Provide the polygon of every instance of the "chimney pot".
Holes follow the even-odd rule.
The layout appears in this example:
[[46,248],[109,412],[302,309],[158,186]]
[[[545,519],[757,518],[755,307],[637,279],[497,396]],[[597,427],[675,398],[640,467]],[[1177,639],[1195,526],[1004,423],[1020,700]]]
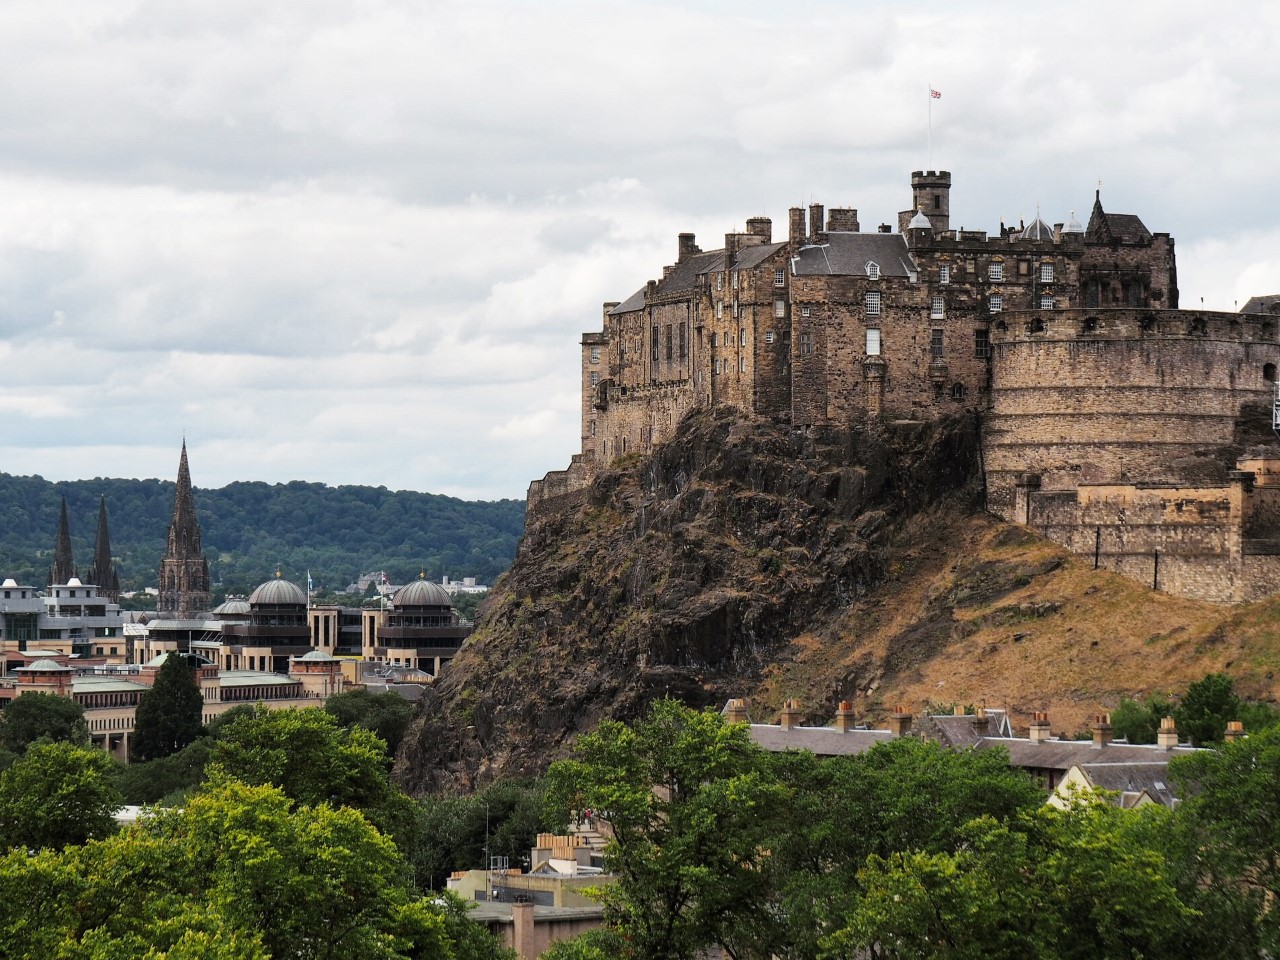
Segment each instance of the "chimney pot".
[[1236,720],[1228,721],[1224,737],[1226,742],[1233,742],[1244,736],[1244,731],[1243,722]]
[[847,732],[855,728],[856,720],[852,703],[848,701],[841,701],[835,717],[835,724],[836,729],[842,732]]
[[912,715],[904,705],[896,705],[889,719],[889,728],[894,737],[905,737],[911,731]]
[[1035,712],[1029,730],[1029,737],[1033,742],[1040,743],[1044,742],[1050,739],[1050,734],[1049,721],[1047,712]]
[[1161,749],[1170,750],[1178,745],[1178,733],[1175,719],[1171,716],[1166,716],[1161,720],[1157,736],[1157,744]]
[[797,702],[792,699],[787,699],[781,712],[780,723],[781,729],[785,730],[789,730],[798,725],[799,715],[799,710]]
[[722,712],[722,715],[728,723],[750,723],[749,714],[747,710],[745,700],[735,698],[727,701],[726,705]]

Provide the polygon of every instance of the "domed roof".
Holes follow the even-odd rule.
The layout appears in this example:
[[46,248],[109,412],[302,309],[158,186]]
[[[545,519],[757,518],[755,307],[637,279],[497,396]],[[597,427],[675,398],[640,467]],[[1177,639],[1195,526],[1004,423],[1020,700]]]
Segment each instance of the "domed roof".
[[300,588],[292,583],[277,577],[258,586],[251,594],[248,601],[250,606],[261,605],[292,605],[305,606],[307,602],[306,596]]
[[[181,655],[188,660],[189,666],[192,660],[196,661],[196,666],[211,666],[215,665],[213,661],[201,655],[197,654],[188,653]],[[166,651],[157,655],[145,663],[144,666],[153,667],[159,667],[163,665],[172,654],[172,651]]]
[[1038,216],[1021,232],[1021,239],[1028,240],[1052,240],[1053,236],[1052,228]]
[[5,587],[17,587],[18,585],[14,579],[10,577],[5,579],[3,583],[0,586]]
[[432,606],[452,606],[452,600],[447,591],[439,584],[421,578],[400,588],[396,593],[392,601],[393,606],[397,608],[411,606],[419,607]]
[[1074,209],[1072,209],[1070,219],[1063,229],[1063,233],[1077,233],[1081,234],[1085,232],[1085,228],[1081,224],[1076,218]]
[[36,672],[70,672],[71,668],[51,659],[45,658],[34,661],[26,667],[17,669]]
[[916,214],[913,216],[908,225],[908,229],[932,229],[932,224],[922,210],[917,210]]
[[336,659],[327,653],[318,649],[314,649],[296,659],[301,661],[316,662],[332,662]]
[[249,601],[239,598],[228,599],[211,611],[215,617],[224,616],[249,615],[250,611]]

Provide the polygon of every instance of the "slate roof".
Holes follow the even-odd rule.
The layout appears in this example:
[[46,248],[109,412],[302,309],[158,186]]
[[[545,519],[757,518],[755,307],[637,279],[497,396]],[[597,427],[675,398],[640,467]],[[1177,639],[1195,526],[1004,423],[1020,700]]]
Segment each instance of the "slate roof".
[[723,261],[723,251],[696,254],[688,258],[682,263],[677,264],[668,276],[658,282],[658,295],[663,295],[693,290],[697,288],[699,275],[705,273],[716,259]]
[[899,234],[837,232],[829,233],[827,243],[802,247],[793,261],[795,275],[865,275],[867,262],[877,262],[882,277],[908,278],[916,274],[917,268],[909,253],[903,236]]
[[934,729],[928,731],[936,734],[945,745],[953,748],[969,746],[975,746],[986,737],[1012,738],[1012,729],[1006,713],[1003,709],[987,708],[988,721],[985,735],[979,732],[973,715],[934,715],[923,719],[921,729],[926,729],[931,725]]
[[1086,242],[1095,243],[1121,242],[1126,243],[1139,242],[1151,239],[1152,235],[1138,216],[1130,214],[1107,214],[1100,204],[1100,193],[1095,195],[1095,202],[1086,231]]
[[645,287],[642,287],[621,303],[609,311],[610,315],[625,313],[641,309],[644,305],[645,295]]
[[1113,742],[1101,747],[1095,746],[1092,741],[1050,740],[1038,743],[1027,739],[987,737],[981,741],[981,747],[1004,746],[1008,751],[1012,765],[1028,769],[1049,769],[1065,771],[1074,765],[1081,766],[1103,763],[1155,763],[1166,764],[1170,757],[1187,755],[1197,752],[1196,748],[1181,746],[1168,750],[1155,745],[1143,745]]
[[1280,312],[1280,294],[1267,295],[1251,297],[1241,309],[1240,313],[1259,314]]
[[812,727],[794,726],[787,731],[776,725],[750,724],[749,731],[752,741],[769,752],[782,752],[788,750],[806,750],[818,756],[845,756],[863,753],[878,743],[895,739],[889,730],[852,730],[843,732],[833,727]]
[[1170,808],[1176,799],[1168,781],[1167,762],[1147,762],[1110,762],[1081,764],[1079,768],[1094,787],[1121,793],[1123,801],[1126,795],[1133,795],[1133,803],[1144,790],[1154,800]]

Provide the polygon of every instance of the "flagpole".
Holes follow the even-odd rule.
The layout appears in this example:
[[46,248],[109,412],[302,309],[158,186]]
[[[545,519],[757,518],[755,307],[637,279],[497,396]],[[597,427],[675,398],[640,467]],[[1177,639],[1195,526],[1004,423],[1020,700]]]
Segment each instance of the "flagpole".
[[933,95],[931,81],[927,88],[928,112],[928,161],[926,169],[932,169],[931,126],[931,110]]

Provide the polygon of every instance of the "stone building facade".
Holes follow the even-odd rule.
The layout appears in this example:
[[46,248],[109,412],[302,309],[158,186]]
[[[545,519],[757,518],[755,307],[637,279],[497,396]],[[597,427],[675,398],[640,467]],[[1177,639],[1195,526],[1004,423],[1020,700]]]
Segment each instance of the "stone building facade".
[[[1280,298],[1254,298],[1240,314],[1179,310],[1174,240],[1131,215],[1106,212],[1097,193],[1087,224],[1034,221],[992,233],[951,227],[949,171],[917,171],[911,175],[912,206],[890,224],[863,233],[856,209],[791,208],[786,239],[775,243],[768,218],[748,219],[745,232],[726,234],[723,248],[704,253],[691,233],[678,236],[676,262],[624,301],[605,303],[602,330],[582,335],[582,451],[566,471],[555,471],[529,487],[529,510],[582,489],[600,466],[667,440],[686,412],[722,403],[802,429],[874,416],[891,422],[931,420],[962,412],[981,417],[990,510],[1030,524],[1075,550],[1098,531],[1103,501],[1114,522],[1141,500],[1146,514],[1166,516],[1154,502],[1184,502],[1178,522],[1156,523],[1145,537],[1118,536],[1113,553],[1093,549],[1100,563],[1146,579],[1156,554],[1165,549],[1164,589],[1214,600],[1244,600],[1269,592],[1266,570],[1280,573],[1280,557],[1266,552],[1280,535],[1267,526],[1272,461],[1280,455],[1270,428],[1280,353]],[[1221,501],[1235,485],[1255,492],[1208,521],[1198,549],[1187,535],[1187,504]],[[1208,557],[1206,570],[1223,569],[1224,557],[1241,558],[1225,585],[1208,583],[1204,571],[1179,578],[1173,555]],[[1169,498],[1114,493],[1120,487],[1156,488],[1182,491]]]

